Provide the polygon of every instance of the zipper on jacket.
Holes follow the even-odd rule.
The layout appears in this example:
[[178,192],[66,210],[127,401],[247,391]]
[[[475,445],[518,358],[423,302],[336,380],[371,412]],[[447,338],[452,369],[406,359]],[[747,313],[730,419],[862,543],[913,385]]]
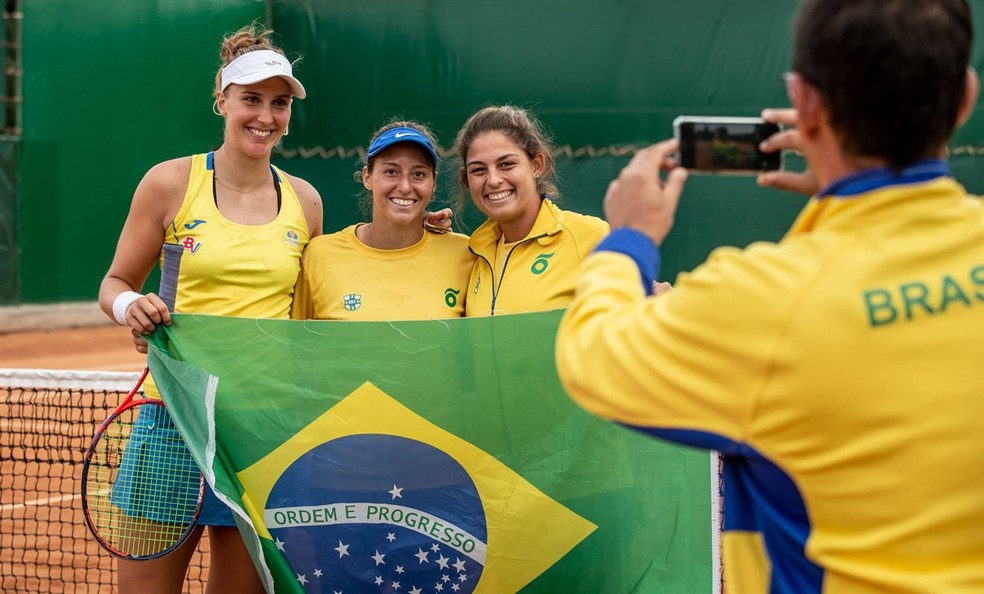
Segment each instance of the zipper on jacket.
[[[514,250],[521,245],[534,241],[547,236],[547,232],[542,234],[534,237],[528,238],[518,243],[511,248],[502,267],[503,273],[499,280],[498,286],[495,284],[494,269],[492,272],[493,289],[491,303],[491,310],[490,315],[495,316],[495,306],[501,285],[504,280],[505,272],[508,266],[508,262]],[[492,267],[488,260],[480,255],[484,259],[492,270]]]

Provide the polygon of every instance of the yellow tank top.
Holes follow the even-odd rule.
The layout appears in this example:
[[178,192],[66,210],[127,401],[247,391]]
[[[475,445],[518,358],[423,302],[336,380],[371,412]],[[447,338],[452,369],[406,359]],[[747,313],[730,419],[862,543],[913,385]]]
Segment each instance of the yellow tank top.
[[265,225],[243,225],[228,220],[219,211],[215,203],[213,157],[212,152],[193,156],[188,188],[183,202],[165,237],[165,242],[183,246],[179,270],[174,308],[176,312],[262,318],[288,318],[292,293],[299,271],[301,254],[309,239],[307,223],[298,198],[282,172],[271,166],[281,198],[278,217]]
[[[165,235],[165,242],[182,246],[177,275],[174,308],[175,312],[259,318],[288,318],[293,290],[300,268],[300,256],[309,239],[308,226],[299,200],[283,173],[271,165],[271,173],[277,184],[280,201],[279,215],[271,222],[263,225],[243,225],[228,220],[219,211],[215,203],[213,153],[192,155],[192,163],[187,190],[181,206]],[[160,397],[152,378],[148,377],[144,385],[144,392],[150,397]],[[164,258],[162,249],[161,262],[163,268]]]

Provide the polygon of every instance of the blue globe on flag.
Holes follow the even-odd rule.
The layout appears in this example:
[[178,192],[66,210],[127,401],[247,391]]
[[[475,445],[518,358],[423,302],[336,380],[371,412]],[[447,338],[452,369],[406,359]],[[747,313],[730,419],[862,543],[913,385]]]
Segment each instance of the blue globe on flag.
[[488,532],[484,508],[472,478],[454,458],[432,445],[404,437],[381,434],[357,434],[334,439],[312,449],[291,464],[273,485],[264,515],[271,535],[306,592],[430,594],[473,593],[485,566]]

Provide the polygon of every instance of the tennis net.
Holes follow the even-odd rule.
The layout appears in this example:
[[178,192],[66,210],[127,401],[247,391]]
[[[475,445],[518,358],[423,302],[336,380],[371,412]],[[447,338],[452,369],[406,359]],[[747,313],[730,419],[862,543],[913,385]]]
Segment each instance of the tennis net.
[[[97,544],[85,527],[79,496],[83,458],[98,423],[102,422],[123,398],[137,379],[136,373],[37,370],[33,369],[0,369],[0,592],[103,592],[115,589],[114,558]],[[191,594],[203,592],[207,571],[208,540],[205,534],[192,561],[183,591]]]

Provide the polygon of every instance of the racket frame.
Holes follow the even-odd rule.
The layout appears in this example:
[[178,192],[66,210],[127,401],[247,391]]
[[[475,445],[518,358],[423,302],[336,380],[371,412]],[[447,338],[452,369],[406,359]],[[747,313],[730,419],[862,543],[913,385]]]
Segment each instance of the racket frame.
[[134,560],[147,560],[160,558],[172,552],[181,546],[196,528],[203,504],[205,487],[204,477],[199,471],[198,501],[194,512],[184,531],[171,545],[160,551],[141,555],[128,553],[113,546],[100,535],[91,517],[88,502],[88,474],[92,458],[107,428],[122,414],[132,408],[140,406],[158,406],[165,408],[163,401],[136,397],[150,369],[145,367],[135,384],[124,398],[108,417],[102,422],[92,439],[85,455],[81,480],[81,498],[83,515],[88,529],[102,547],[114,555],[122,558]]

